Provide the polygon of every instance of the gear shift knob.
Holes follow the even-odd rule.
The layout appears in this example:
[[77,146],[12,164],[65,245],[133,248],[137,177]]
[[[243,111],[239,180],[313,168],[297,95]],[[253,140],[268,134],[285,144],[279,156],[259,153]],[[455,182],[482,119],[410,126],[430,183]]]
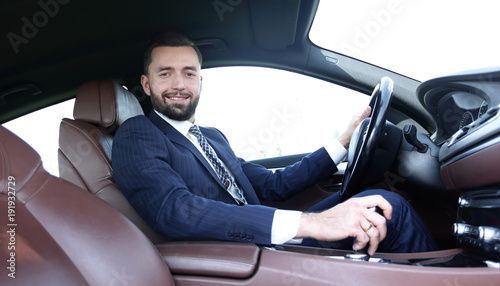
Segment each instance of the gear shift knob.
[[[369,246],[369,244],[367,244],[363,249],[349,253],[344,256],[345,259],[359,261],[369,261],[370,257],[370,256],[367,251]],[[369,209],[383,216],[383,210],[378,207],[372,207],[374,208]],[[354,243],[356,243],[356,240],[354,240]]]
[[366,250],[362,249],[364,250],[356,251],[352,252],[345,255],[344,258],[348,260],[361,261],[369,261],[370,257],[370,255],[366,253]]

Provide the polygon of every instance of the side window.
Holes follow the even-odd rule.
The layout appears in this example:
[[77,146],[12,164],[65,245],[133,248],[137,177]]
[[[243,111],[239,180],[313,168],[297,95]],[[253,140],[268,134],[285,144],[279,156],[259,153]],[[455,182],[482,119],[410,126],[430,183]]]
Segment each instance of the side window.
[[328,140],[332,140],[342,133],[353,115],[362,111],[369,101],[369,97],[364,94],[317,79],[295,73],[265,68],[247,67],[226,67],[222,68],[205,69],[202,72],[203,80],[200,101],[196,114],[196,121],[199,125],[216,127],[224,133],[238,156],[250,160],[311,152],[323,146]]
[[[369,97],[365,95],[330,83],[299,74],[266,68],[246,67],[225,67],[221,68],[206,69],[202,71],[203,80],[201,96],[196,115],[196,121],[199,125],[216,127],[225,134],[236,154],[246,160],[251,160],[311,152],[321,147],[327,142],[338,136],[346,127],[353,115],[362,111],[369,101]],[[26,115],[3,124],[7,128],[31,145],[41,156],[44,167],[48,172],[56,176],[59,174],[57,153],[59,136],[59,125],[62,118],[72,118],[74,99],[72,99]]]
[[40,155],[45,169],[50,173],[56,176],[59,174],[58,163],[58,155],[57,155],[59,135],[59,126],[62,118],[73,118],[73,113],[74,99],[72,99],[37,111],[15,119],[2,125],[30,144]]

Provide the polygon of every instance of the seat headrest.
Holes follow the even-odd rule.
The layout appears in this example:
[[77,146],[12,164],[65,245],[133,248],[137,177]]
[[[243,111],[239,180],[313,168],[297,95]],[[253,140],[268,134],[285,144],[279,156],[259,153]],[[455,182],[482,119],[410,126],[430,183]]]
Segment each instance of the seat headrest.
[[139,115],[143,115],[144,113],[136,97],[122,86],[113,80],[100,80],[98,81],[89,81],[82,84],[77,93],[73,113],[74,119],[82,120],[93,124],[97,124],[106,128],[117,127],[121,125],[126,119]]
[[36,171],[42,168],[42,162],[38,153],[28,144],[3,126],[0,126],[0,193],[6,195],[15,190],[16,196],[18,196],[24,186],[31,178]]

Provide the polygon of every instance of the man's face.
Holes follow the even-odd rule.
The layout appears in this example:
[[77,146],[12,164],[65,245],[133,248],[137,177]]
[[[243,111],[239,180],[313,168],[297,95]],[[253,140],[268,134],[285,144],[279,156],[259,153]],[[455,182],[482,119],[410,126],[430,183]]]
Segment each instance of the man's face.
[[153,108],[157,111],[172,119],[181,121],[188,120],[194,123],[194,114],[198,103],[201,90],[202,77],[200,75],[200,65],[198,57],[195,51],[192,47],[157,47],[152,52],[152,61],[148,69],[148,74],[142,76],[141,81],[145,93],[151,97]]

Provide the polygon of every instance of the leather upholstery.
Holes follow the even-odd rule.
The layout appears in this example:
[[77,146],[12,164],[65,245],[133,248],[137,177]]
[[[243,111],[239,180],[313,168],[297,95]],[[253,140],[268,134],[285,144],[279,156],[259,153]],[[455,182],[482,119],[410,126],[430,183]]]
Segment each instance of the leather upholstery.
[[227,242],[212,241],[210,242],[172,242],[156,245],[157,249],[164,258],[172,273],[186,275],[201,275],[237,278],[241,279],[250,277],[257,271],[259,260],[260,248],[254,244],[249,243]]
[[60,177],[84,189],[105,201],[127,217],[154,242],[160,242],[165,240],[162,236],[153,231],[131,206],[118,188],[114,181],[112,167],[110,159],[111,155],[113,136],[117,128],[127,119],[134,116],[143,114],[141,107],[135,96],[113,80],[104,80],[100,81],[90,81],[83,84],[79,89],[76,97],[74,109],[74,119],[63,119],[60,126],[59,148],[58,152]]
[[102,81],[89,81],[82,84],[77,93],[73,115],[75,119],[91,123],[107,128],[115,129],[127,119],[140,114],[144,114],[140,105],[134,95],[112,80],[104,80]]
[[[4,269],[0,278],[0,285],[126,285],[174,285],[173,279],[168,268],[156,249],[144,234],[114,209],[87,192],[64,180],[54,177],[44,170],[40,157],[30,146],[0,125],[0,213],[0,226],[2,246],[0,250],[0,257],[5,259],[11,256],[11,252],[15,253],[14,271],[15,279],[8,276]],[[8,222],[8,209],[15,209],[15,214]],[[14,248],[7,248],[7,241],[11,242]]]

